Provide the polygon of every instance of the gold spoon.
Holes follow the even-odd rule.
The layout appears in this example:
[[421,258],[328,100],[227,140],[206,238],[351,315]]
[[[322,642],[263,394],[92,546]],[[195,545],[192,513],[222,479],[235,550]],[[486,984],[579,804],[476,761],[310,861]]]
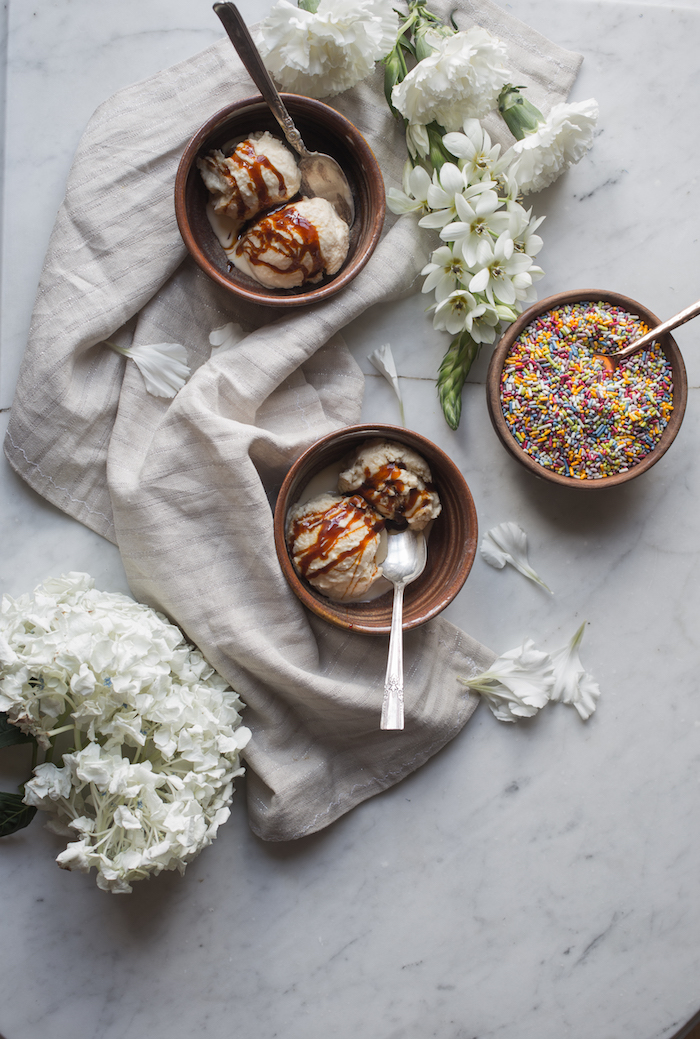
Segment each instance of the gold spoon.
[[229,2],[213,4],[213,9],[221,21],[243,64],[270,108],[288,142],[299,155],[299,167],[302,179],[301,193],[309,197],[320,197],[328,200],[348,226],[352,226],[355,214],[352,192],[346,177],[338,163],[331,156],[307,149],[284,104],[266,68],[244,21],[235,5]]
[[593,353],[593,357],[600,359],[607,370],[611,372],[615,370],[620,361],[637,352],[663,334],[691,320],[700,314],[700,302],[699,300],[673,317],[655,327],[643,336],[615,352],[610,354]]

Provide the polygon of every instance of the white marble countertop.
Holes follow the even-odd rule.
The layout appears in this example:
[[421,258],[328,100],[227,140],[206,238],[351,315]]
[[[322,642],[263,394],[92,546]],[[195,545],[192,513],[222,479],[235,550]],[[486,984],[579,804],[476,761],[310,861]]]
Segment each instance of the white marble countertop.
[[[549,597],[512,570],[496,572],[479,560],[447,616],[498,653],[529,637],[554,650],[589,620],[582,656],[603,690],[598,712],[584,725],[570,709],[551,707],[526,724],[503,725],[482,705],[459,737],[412,777],[310,838],[276,846],[250,835],[243,796],[235,796],[231,820],[182,878],[166,873],[119,899],[96,890],[93,878],[58,870],[53,858],[62,845],[36,822],[0,846],[4,882],[0,1030],[5,1039],[131,1039],[239,1034],[255,1039],[351,1039],[662,1039],[673,1036],[700,1008],[699,790],[700,710],[693,667],[700,662],[700,463],[699,324],[689,324],[675,333],[687,362],[690,390],[686,416],[677,441],[657,467],[622,489],[594,495],[550,488],[528,476],[502,450],[488,422],[483,382],[488,350],[469,377],[461,428],[453,434],[441,418],[432,380],[446,343],[424,315],[421,295],[371,311],[347,330],[346,338],[367,375],[366,420],[398,420],[391,392],[366,359],[375,347],[391,341],[403,380],[407,423],[442,446],[463,469],[475,499],[481,529],[515,519],[529,534],[532,563],[556,593]],[[585,60],[570,99],[598,98],[600,129],[589,157],[534,201],[544,214],[541,297],[568,288],[609,288],[638,299],[665,318],[697,298],[699,254],[697,215],[700,6],[554,0],[522,0],[502,6]],[[10,0],[8,18],[2,261],[2,431],[3,435],[45,249],[76,142],[92,110],[111,93],[205,47],[222,35],[209,5],[182,0],[125,0],[96,10],[89,0]],[[2,592],[21,595],[51,574],[86,569],[105,590],[128,591],[117,549],[45,503],[16,478],[2,458]],[[9,788],[20,750],[0,761],[0,787]],[[244,17],[256,21],[270,4],[240,0]]]

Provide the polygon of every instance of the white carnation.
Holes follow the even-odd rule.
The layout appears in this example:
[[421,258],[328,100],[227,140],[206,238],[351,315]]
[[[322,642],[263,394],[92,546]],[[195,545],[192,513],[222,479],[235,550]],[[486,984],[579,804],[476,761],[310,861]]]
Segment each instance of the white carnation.
[[285,0],[279,0],[261,25],[261,37],[257,41],[267,68],[284,90],[317,98],[333,96],[356,85],[373,71],[375,62],[384,57],[393,47],[398,33],[399,17],[388,0],[321,0],[315,14],[297,7]]
[[598,104],[593,98],[577,103],[560,103],[554,106],[546,121],[540,124],[536,131],[527,135],[515,143],[507,154],[513,159],[507,173],[516,182],[522,194],[537,192],[548,186],[572,165],[578,162],[591,146],[598,115]]
[[412,124],[428,124],[435,121],[449,131],[461,130],[465,119],[482,118],[495,107],[501,90],[509,75],[502,63],[506,55],[505,45],[480,26],[444,37],[426,36],[435,50],[418,63],[392,91],[392,104]]

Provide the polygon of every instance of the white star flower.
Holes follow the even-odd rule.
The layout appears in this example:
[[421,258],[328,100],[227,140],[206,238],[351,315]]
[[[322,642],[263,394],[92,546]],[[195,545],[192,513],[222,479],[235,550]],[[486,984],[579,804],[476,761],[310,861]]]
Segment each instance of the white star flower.
[[[502,209],[503,203],[494,190],[485,190],[471,200],[462,195],[455,197],[455,206],[458,219],[443,228],[440,233],[442,240],[454,242],[454,248],[461,251],[468,266],[472,268],[491,262],[493,255],[493,240],[509,230],[511,219],[507,210]],[[503,237],[503,248],[506,252],[512,240],[510,234]]]
[[495,243],[485,242],[482,255],[488,256],[480,270],[475,273],[467,286],[472,293],[483,293],[493,306],[498,302],[511,306],[517,299],[517,291],[513,281],[516,276],[527,272],[532,265],[532,258],[523,254],[514,252],[514,244],[508,233],[504,232]]

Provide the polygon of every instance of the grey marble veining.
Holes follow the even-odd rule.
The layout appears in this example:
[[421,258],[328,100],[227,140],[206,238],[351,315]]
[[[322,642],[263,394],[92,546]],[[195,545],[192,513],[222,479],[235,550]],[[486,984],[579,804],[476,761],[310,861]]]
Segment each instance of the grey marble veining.
[[[499,653],[527,638],[555,650],[588,620],[581,656],[603,689],[598,712],[584,725],[572,709],[554,704],[528,723],[503,725],[482,705],[459,737],[417,773],[315,836],[286,845],[266,845],[249,834],[243,796],[235,796],[232,819],[182,878],[166,873],[119,899],[96,890],[93,878],[61,871],[52,860],[63,844],[36,823],[0,845],[4,884],[0,1030],[5,1039],[123,1039],[239,1035],[260,1039],[351,1039],[669,1039],[700,1007],[699,789],[700,705],[697,694],[700,601],[699,322],[677,330],[692,389],[678,441],[656,467],[626,487],[598,496],[547,487],[510,461],[490,429],[484,396],[485,350],[465,390],[463,425],[453,434],[443,422],[432,381],[446,342],[423,312],[428,300],[416,290],[406,301],[372,309],[347,330],[346,339],[367,375],[365,418],[399,421],[393,393],[366,359],[373,348],[390,341],[401,373],[408,424],[437,442],[462,467],[475,499],[481,529],[513,519],[529,533],[531,562],[554,591],[551,597],[510,569],[497,572],[479,559],[447,616]],[[507,10],[586,59],[571,98],[597,97],[602,115],[590,157],[531,202],[544,215],[541,296],[573,287],[612,288],[639,299],[664,318],[697,298],[698,238],[694,199],[700,151],[692,120],[698,109],[699,5],[520,0]],[[92,3],[10,0],[9,21],[2,297],[2,407],[10,402],[44,251],[75,145],[90,113],[110,93],[200,49],[220,35],[210,8],[175,0],[125,0],[92,16]],[[2,591],[21,595],[50,574],[87,569],[103,589],[128,591],[117,550],[37,497],[2,464]],[[0,757],[0,788],[23,776],[24,750]],[[270,5],[239,4],[249,22]]]

